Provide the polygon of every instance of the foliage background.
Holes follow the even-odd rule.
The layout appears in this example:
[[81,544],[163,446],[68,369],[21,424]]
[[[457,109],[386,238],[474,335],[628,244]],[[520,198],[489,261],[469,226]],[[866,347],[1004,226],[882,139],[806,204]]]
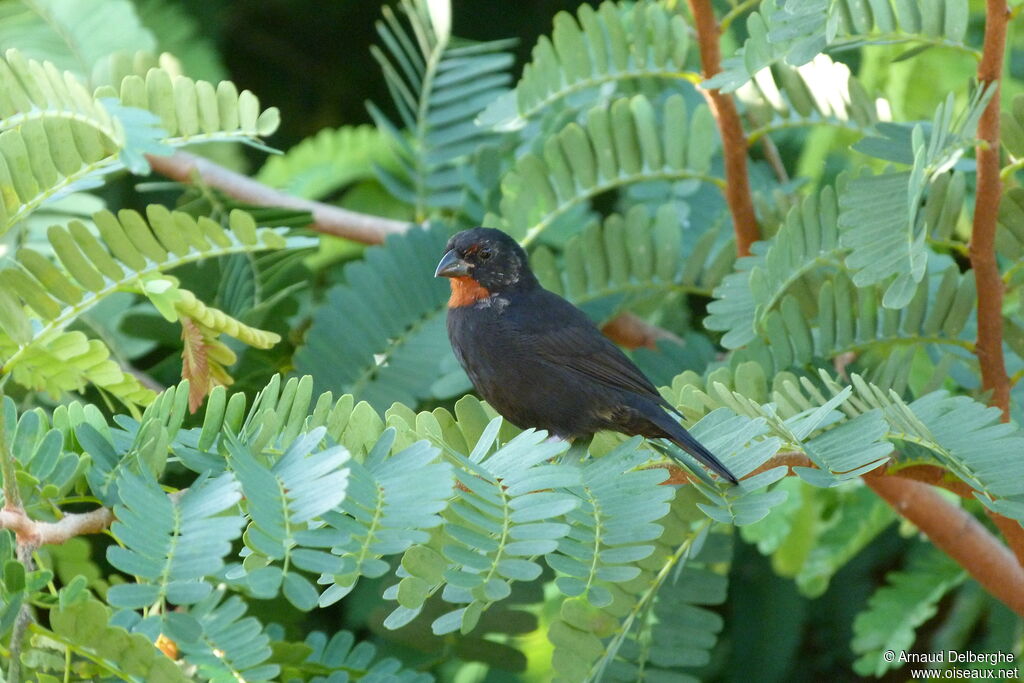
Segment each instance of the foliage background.
[[[252,208],[225,194],[120,173],[90,192],[112,210],[145,208],[157,202],[223,223],[237,253],[181,265],[170,279],[113,298],[76,321],[74,329],[102,338],[117,360],[168,393],[133,423],[111,387],[36,391],[8,382],[8,439],[20,452],[25,505],[44,519],[105,504],[117,507],[113,535],[85,535],[36,554],[42,573],[22,572],[7,534],[3,628],[10,633],[22,601],[35,602],[45,631],[30,627],[24,666],[59,679],[73,655],[76,674],[144,678],[165,663],[127,662],[96,647],[94,630],[126,650],[126,628],[152,639],[168,633],[191,674],[221,681],[226,676],[385,680],[544,681],[587,669],[616,632],[619,604],[654,584],[662,564],[610,560],[598,587],[618,597],[608,612],[599,590],[569,601],[574,547],[563,544],[552,562],[543,529],[509,572],[521,579],[452,603],[489,605],[476,632],[459,635],[465,612],[438,637],[427,628],[451,606],[435,598],[411,627],[389,631],[384,621],[436,591],[440,541],[429,500],[404,498],[402,472],[444,493],[454,475],[415,441],[428,436],[464,456],[483,456],[494,437],[479,406],[451,359],[424,369],[424,360],[449,357],[436,310],[446,288],[422,264],[437,259],[447,230],[500,214],[515,236],[531,241],[537,273],[603,323],[627,308],[673,333],[658,349],[636,349],[634,358],[699,424],[697,432],[753,471],[783,443],[851,484],[818,489],[796,477],[764,476],[741,503],[681,486],[660,539],[639,528],[665,512],[608,506],[611,519],[632,519],[633,545],[655,544],[657,559],[704,544],[654,599],[636,608],[638,627],[605,673],[609,680],[747,680],[772,681],[906,677],[878,660],[883,648],[1021,652],[1022,620],[929,544],[848,471],[876,465],[897,444],[902,465],[939,464],[986,496],[987,505],[1021,520],[1020,429],[1004,433],[978,403],[903,404],[886,393],[891,388],[908,403],[939,389],[983,399],[970,344],[976,322],[966,248],[973,191],[974,122],[943,113],[981,112],[967,85],[977,66],[968,49],[940,47],[914,53],[915,40],[833,52],[859,79],[841,107],[826,97],[842,90],[841,69],[818,61],[802,87],[789,70],[775,72],[785,105],[772,107],[769,83],[739,91],[748,131],[767,125],[774,147],[752,144],[750,173],[761,232],[783,246],[759,263],[774,301],[764,304],[746,269],[735,270],[728,209],[715,183],[693,180],[724,173],[714,122],[686,80],[635,79],[543,109],[515,138],[488,137],[494,152],[449,175],[446,159],[424,173],[433,192],[402,176],[401,148],[388,141],[386,122],[403,116],[372,52],[384,3],[135,1],[140,21],[193,79],[230,80],[280,110],[280,125],[265,143],[290,153],[277,159],[250,145],[202,146],[215,161],[293,193],[396,220],[435,219],[435,229],[373,247],[304,232],[302,212]],[[537,210],[516,197],[541,195],[531,176],[559,177],[543,147],[587,112],[622,94],[636,97],[610,114],[616,124],[663,120],[665,106],[688,112],[688,135],[660,135],[640,153],[668,156],[672,140],[686,139],[681,176],[590,193],[589,202],[564,201],[573,191],[555,187],[558,218],[535,240]],[[477,41],[518,40],[491,47],[494,73],[508,72],[513,85],[558,10],[578,11],[577,2],[452,2],[452,35]],[[877,255],[849,261],[811,248],[866,224],[881,195],[915,182],[885,165],[909,163],[930,174],[921,184],[922,225],[911,224],[906,267],[873,268]],[[52,255],[46,228],[98,208],[82,194],[43,209],[1,239]],[[1013,100],[1024,82],[1024,44],[1011,30],[1003,92],[1008,162],[1020,157],[1024,114]],[[981,3],[910,3],[948,18],[944,40],[981,45]],[[398,497],[382,541],[347,523],[375,505],[367,481]],[[1024,317],[1019,290],[1011,287],[1006,306],[1009,373],[1020,379]],[[998,240],[1005,272],[1019,261],[1024,240],[1020,210],[1007,203]],[[184,488],[203,532],[174,530],[176,507],[158,508],[157,474],[169,489]],[[229,563],[151,551],[129,531],[133,523]],[[915,160],[910,128],[875,127],[880,118],[924,123],[923,134],[949,133]],[[615,452],[626,470],[651,455],[631,442],[603,436],[592,452]],[[728,61],[749,33],[742,18],[722,40],[728,74],[741,79],[744,67]],[[528,436],[504,452],[543,470],[547,452]],[[210,378],[229,374],[235,382],[206,400],[220,407],[186,415],[185,403],[199,404]],[[21,2],[0,2],[0,46],[27,49],[22,32],[1,29]],[[870,380],[851,392],[818,376],[837,364]],[[236,207],[250,209],[258,226],[297,226],[283,251],[280,233],[252,233]],[[543,488],[573,491],[582,470],[546,472]],[[650,474],[632,474],[637,498],[664,495]],[[711,523],[694,505],[700,499],[714,519],[766,518],[739,529]],[[870,217],[894,232],[898,251],[906,234],[884,220],[900,208],[886,205]],[[883,314],[882,297],[903,274],[900,305]],[[445,518],[455,534],[474,525],[464,507]],[[492,482],[525,473],[487,459]],[[112,618],[80,594],[86,586],[118,610]],[[823,321],[821,291],[835,298],[834,331]],[[853,189],[862,171],[896,185]],[[331,408],[317,397],[324,391],[357,394]],[[1010,403],[1017,425],[1024,416],[1021,382]],[[57,456],[43,435],[51,425],[64,439]],[[321,571],[332,597],[314,609]],[[700,71],[693,38],[681,67]],[[183,334],[192,389],[181,387]],[[453,458],[464,488],[475,465]],[[984,443],[997,455],[990,464],[971,454]],[[687,15],[680,3],[666,1],[663,16]],[[956,500],[983,521],[982,503]],[[328,446],[332,439],[352,450],[352,461]],[[274,384],[275,373],[313,379]],[[394,352],[382,370],[372,360],[380,352]],[[455,541],[471,549],[480,539],[467,533]],[[181,286],[191,299],[160,298]],[[214,305],[238,324],[209,316]],[[226,400],[234,392],[247,394],[247,405]],[[185,617],[166,604],[192,604]],[[858,312],[843,332],[842,311]],[[234,472],[199,481],[197,472]]]

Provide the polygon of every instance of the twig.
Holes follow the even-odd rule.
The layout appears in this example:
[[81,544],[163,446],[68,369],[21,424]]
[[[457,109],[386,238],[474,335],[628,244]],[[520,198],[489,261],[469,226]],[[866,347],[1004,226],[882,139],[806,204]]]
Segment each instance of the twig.
[[355,212],[331,205],[301,198],[280,191],[253,179],[225,168],[204,158],[185,152],[179,151],[167,156],[146,155],[152,169],[160,174],[183,183],[193,182],[197,179],[207,186],[215,188],[234,198],[242,200],[254,205],[290,208],[312,212],[314,222],[310,227],[316,231],[369,244],[380,244],[388,235],[402,233],[409,229],[412,224],[401,221]]
[[683,340],[671,332],[648,322],[633,313],[627,311],[620,314],[605,324],[601,329],[605,336],[620,345],[630,349],[644,348],[655,349],[658,341],[667,340],[682,344]]
[[[970,261],[975,274],[978,305],[978,333],[975,351],[979,361],[983,389],[992,392],[991,402],[1001,410],[1004,423],[1010,419],[1010,394],[1011,382],[1006,369],[1002,346],[1003,328],[1002,314],[1004,285],[995,255],[995,238],[1002,183],[1000,172],[1000,93],[1009,11],[1006,0],[986,0],[986,19],[982,58],[978,67],[978,80],[983,87],[989,85],[995,90],[978,124],[977,171],[977,185],[973,226],[969,249]],[[1004,535],[1016,558],[1018,568],[1024,567],[1024,532],[1019,523],[989,511],[990,516]]]
[[1002,188],[999,165],[1000,131],[1000,79],[1003,63],[1009,13],[1006,0],[986,0],[986,19],[982,58],[978,68],[978,80],[982,86],[990,85],[995,89],[978,125],[977,170],[977,186],[972,234],[969,247],[969,254],[977,285],[978,313],[978,336],[975,350],[979,360],[983,389],[992,392],[992,403],[1002,410],[1004,422],[1009,419],[1009,400],[1010,386],[1002,350],[1002,317],[1003,285],[995,255],[995,238],[999,205]]
[[[740,256],[749,255],[751,244],[759,239],[759,234],[752,202],[747,167],[747,140],[735,104],[731,97],[716,89],[702,90],[718,123],[722,139],[726,176],[725,198],[732,216],[737,245],[737,251]],[[712,77],[721,71],[720,30],[716,22],[710,0],[687,0],[693,16],[699,44],[703,74],[705,79]]]
[[925,484],[887,476],[864,477],[867,484],[903,517],[917,526],[935,545],[957,562],[991,594],[1019,615],[1024,616],[1024,570],[1007,548],[967,511],[952,504]]
[[37,546],[61,544],[76,536],[101,532],[108,528],[114,520],[113,512],[108,508],[103,507],[84,513],[69,513],[56,522],[49,522],[33,520],[22,510],[13,510],[6,508],[0,511],[0,528],[9,529],[15,533],[19,543]]
[[[941,549],[957,562],[994,596],[1016,612],[1024,617],[1024,570],[1007,548],[968,512],[948,502],[930,488],[928,484],[946,488],[966,498],[973,498],[973,490],[962,481],[949,479],[941,468],[928,465],[915,465],[892,471],[875,470],[862,476],[866,484],[885,500],[902,516],[917,526]],[[787,476],[794,475],[793,467],[816,467],[805,454],[795,452],[780,452],[744,477],[746,479],[779,466],[788,466]],[[1024,529],[1014,520],[990,513],[1011,546],[1015,548],[1014,539],[1024,539]],[[667,468],[670,474],[665,484],[683,485],[693,483],[694,476],[683,468],[669,463],[659,463],[654,466]]]

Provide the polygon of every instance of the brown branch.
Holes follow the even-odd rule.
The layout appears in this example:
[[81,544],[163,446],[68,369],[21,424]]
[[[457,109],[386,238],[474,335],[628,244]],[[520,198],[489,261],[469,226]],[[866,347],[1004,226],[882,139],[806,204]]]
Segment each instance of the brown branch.
[[56,522],[49,522],[33,520],[22,510],[14,510],[6,508],[0,511],[0,527],[14,531],[19,544],[34,546],[62,544],[71,538],[81,535],[98,533],[107,529],[114,520],[113,512],[108,508],[102,507],[89,512],[68,514]]
[[[759,239],[759,234],[752,202],[747,167],[747,150],[746,137],[733,99],[716,89],[702,90],[717,121],[722,138],[726,177],[725,197],[732,216],[737,245],[737,251],[740,256],[749,255],[751,244]],[[688,0],[693,17],[699,44],[704,79],[710,78],[721,71],[720,30],[715,18],[710,0]]]
[[[991,402],[1001,410],[1003,422],[1010,420],[1010,379],[1006,369],[1002,346],[1003,322],[1002,312],[1004,291],[995,252],[995,239],[1002,186],[1000,175],[1000,91],[1008,22],[1010,17],[1006,0],[986,0],[986,19],[982,58],[978,67],[978,79],[981,85],[993,88],[991,98],[979,121],[978,129],[976,202],[969,254],[976,281],[978,308],[978,333],[975,350],[980,366],[983,388],[991,393]],[[1018,522],[986,510],[1006,539],[1016,558],[1018,568],[1024,567],[1024,530]]]
[[630,349],[644,348],[655,349],[658,341],[667,340],[682,344],[683,340],[671,332],[648,322],[642,318],[627,311],[620,314],[605,324],[601,329],[605,336],[620,345]]
[[411,223],[356,212],[327,204],[297,197],[278,190],[246,176],[232,171],[202,157],[179,151],[167,156],[146,155],[153,170],[167,177],[183,183],[191,183],[198,179],[205,185],[219,190],[232,197],[254,205],[291,208],[312,213],[314,222],[309,227],[319,232],[368,244],[380,244],[388,235],[402,233],[410,228]]
[[1024,529],[1018,521],[1004,516],[991,510],[986,507],[985,511],[999,529],[1016,558],[1020,566],[1024,567]]
[[[768,470],[784,465],[789,468],[787,476],[794,475],[792,467],[815,467],[814,463],[804,454],[797,452],[780,452],[741,479],[747,479]],[[665,485],[684,485],[694,483],[695,476],[681,466],[666,462],[661,462],[652,466],[657,467],[663,467],[669,471],[669,478],[661,483]]]
[[[874,470],[863,475],[864,481],[902,516],[914,524],[939,548],[957,562],[995,597],[1024,617],[1024,570],[1010,550],[968,512],[950,503],[931,489],[929,485],[943,487],[965,498],[973,498],[973,490],[964,482],[950,478],[942,468],[929,465],[915,465],[892,471]],[[788,466],[787,476],[794,475],[793,467],[815,467],[814,463],[801,452],[780,452],[744,477],[746,479],[778,466]],[[1024,537],[1024,530],[1017,521],[989,512],[1013,550]],[[659,463],[655,466],[668,468],[669,477],[663,484],[685,485],[693,483],[695,477],[685,469],[672,463]]]
[[1001,409],[1004,421],[1009,420],[1009,378],[1006,371],[1002,348],[1002,317],[1003,285],[995,255],[995,238],[999,205],[1002,189],[999,163],[1000,127],[1000,79],[1003,63],[1009,14],[1006,0],[986,0],[986,20],[982,58],[978,68],[978,80],[982,86],[990,85],[995,90],[978,124],[977,171],[977,185],[974,218],[969,253],[977,285],[978,315],[978,336],[975,350],[980,364],[983,389],[992,392],[992,403]]
[[991,594],[1019,615],[1024,616],[1024,570],[1007,548],[967,511],[950,503],[926,484],[885,476],[865,477],[865,482],[899,514],[917,526],[935,546],[942,550],[959,564]]

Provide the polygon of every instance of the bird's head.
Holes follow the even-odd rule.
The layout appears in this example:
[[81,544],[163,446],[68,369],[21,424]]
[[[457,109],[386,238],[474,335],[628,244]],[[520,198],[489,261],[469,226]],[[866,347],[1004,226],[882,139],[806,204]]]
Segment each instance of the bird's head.
[[536,287],[537,282],[529,267],[526,253],[512,237],[497,229],[479,227],[459,232],[451,237],[446,246],[446,251],[435,271],[436,277],[447,277],[451,279],[452,295],[449,305],[454,307],[470,305],[489,296],[516,289]]

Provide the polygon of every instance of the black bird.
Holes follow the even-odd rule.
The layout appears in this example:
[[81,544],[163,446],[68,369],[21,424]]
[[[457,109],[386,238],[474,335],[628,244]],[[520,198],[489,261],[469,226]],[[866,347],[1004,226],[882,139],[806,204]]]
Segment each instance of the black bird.
[[678,423],[674,409],[663,399],[649,380],[618,347],[608,340],[583,312],[556,294],[544,289],[530,270],[526,254],[516,241],[500,230],[479,227],[457,233],[450,240],[434,275],[451,278],[451,296],[448,303],[447,330],[456,356],[479,394],[504,417],[520,428],[536,427],[562,438],[588,437],[605,429],[627,434],[670,440],[727,481],[737,483],[736,477],[710,452]]

